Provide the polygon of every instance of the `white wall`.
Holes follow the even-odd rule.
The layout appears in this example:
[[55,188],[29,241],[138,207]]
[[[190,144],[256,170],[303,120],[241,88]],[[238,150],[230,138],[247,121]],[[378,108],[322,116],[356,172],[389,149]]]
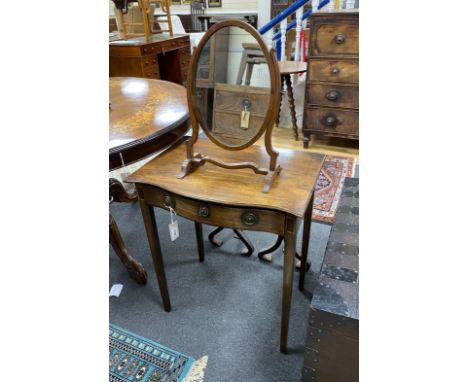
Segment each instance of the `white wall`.
[[[218,7],[212,8],[208,7],[204,10],[206,14],[215,13],[257,13],[257,0],[222,0],[222,7]],[[190,14],[190,4],[182,5],[174,5],[174,3],[171,7],[171,13],[178,14]]]
[[[205,11],[206,14],[215,13],[257,13],[257,0],[222,0],[222,7],[212,8],[207,7]],[[171,5],[171,13],[176,14],[190,14],[190,4],[184,5]],[[109,14],[114,16],[114,3],[110,0],[109,1]],[[156,13],[160,13],[161,12],[157,10]]]

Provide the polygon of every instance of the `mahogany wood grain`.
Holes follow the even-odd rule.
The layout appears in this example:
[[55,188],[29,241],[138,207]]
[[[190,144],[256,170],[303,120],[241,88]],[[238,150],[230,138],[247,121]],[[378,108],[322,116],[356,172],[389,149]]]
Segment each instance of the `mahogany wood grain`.
[[288,216],[285,226],[284,238],[285,242],[284,246],[283,267],[283,285],[282,308],[281,330],[280,341],[280,351],[283,353],[287,353],[287,345],[288,327],[290,311],[290,307],[292,294],[292,284],[294,269],[294,262],[296,249],[297,221],[292,216]]
[[359,92],[358,87],[354,85],[336,84],[329,83],[327,84],[316,84],[312,83],[307,85],[307,97],[306,97],[308,104],[313,105],[327,106],[343,108],[358,109],[359,107]]
[[[135,78],[110,78],[109,83],[109,171],[130,164],[171,145],[180,143],[189,127],[185,90],[182,86],[164,81],[151,80]],[[146,282],[146,272],[140,263],[136,262],[129,254],[114,219],[110,215],[109,230],[109,240],[115,251],[127,269],[131,277],[141,284]],[[117,202],[131,202],[136,200],[136,193],[129,194],[117,179],[109,179],[109,198]]]
[[349,57],[357,58],[359,51],[359,28],[358,17],[352,17],[359,14],[355,11],[346,11],[344,12],[334,12],[329,14],[323,13],[316,13],[312,21],[310,31],[311,35],[309,47],[311,56],[326,56]]
[[356,60],[334,60],[314,59],[310,59],[308,63],[308,80],[316,82],[329,82],[342,83],[359,84],[359,62]]
[[[172,150],[164,153],[151,161],[127,178],[129,182],[153,185],[182,196],[199,200],[209,200],[214,203],[227,204],[234,206],[246,206],[254,208],[264,208],[289,213],[302,219],[306,209],[311,199],[313,190],[324,159],[324,155],[314,153],[300,152],[284,149],[280,149],[278,162],[283,169],[268,193],[262,193],[263,180],[249,169],[244,169],[228,171],[213,165],[208,164],[200,168],[192,174],[182,179],[177,178],[180,168],[180,164],[185,158],[185,149],[181,145]],[[214,145],[209,141],[200,139],[196,144],[195,148],[210,156],[221,158],[227,162],[233,162],[239,159],[238,153],[224,150]],[[252,146],[242,151],[242,160],[267,165],[269,161],[269,157],[264,148],[257,146]]]
[[171,306],[163,261],[155,216],[153,207],[147,204],[143,199],[139,198],[140,207],[142,214],[153,261],[154,269],[156,274],[165,312],[171,312]]
[[303,291],[304,287],[305,277],[307,262],[310,234],[312,213],[313,207],[313,196],[307,208],[306,213],[304,218],[303,233],[303,238],[301,252],[301,269],[299,283],[299,290]]
[[[297,220],[307,214],[305,228],[309,227],[313,191],[324,159],[324,155],[286,150],[279,151],[279,164],[284,168],[269,193],[261,193],[262,181],[249,169],[226,171],[219,167],[208,163],[186,178],[181,179],[177,178],[180,161],[186,157],[184,147],[178,146],[156,157],[126,179],[136,185],[140,204],[162,298],[166,312],[170,310],[170,303],[167,284],[153,207],[173,208],[178,215],[195,221],[195,229],[200,262],[204,260],[202,229],[202,223],[223,227],[246,230],[258,230],[275,233],[285,238],[280,345],[280,351],[286,354],[291,299],[297,228]],[[230,162],[239,157],[237,152],[224,150],[205,139],[199,139],[196,148],[206,153]],[[264,148],[254,145],[242,150],[242,159],[259,163],[268,163],[269,157]],[[303,280],[306,267],[302,263],[300,279]],[[302,248],[308,250],[307,245],[303,244]],[[309,237],[306,232],[304,239]]]
[[124,243],[117,225],[112,215],[109,215],[109,241],[117,255],[126,268],[131,278],[133,278],[137,283],[142,284],[146,284],[147,278],[147,274],[145,270],[141,264],[129,255]]
[[181,138],[189,128],[189,116],[185,88],[177,84],[159,80],[127,77],[114,77],[109,79],[109,171],[123,166],[122,159],[126,165],[139,160],[167,146]]
[[[186,158],[182,164],[179,176],[182,178],[200,167],[202,162],[194,163],[194,146],[198,138],[200,125],[205,131],[205,133],[212,142],[225,150],[243,150],[253,144],[263,135],[264,139],[266,152],[270,157],[268,168],[269,168],[268,174],[262,179],[264,183],[263,192],[267,193],[281,170],[281,167],[277,165],[277,159],[278,153],[273,148],[271,141],[272,131],[279,107],[280,97],[280,76],[274,49],[269,49],[256,29],[250,25],[242,21],[236,20],[226,20],[217,23],[210,28],[204,35],[195,50],[191,60],[187,83],[187,95],[190,114],[193,129],[191,139],[187,142],[186,149],[187,147]],[[216,32],[223,28],[231,28],[237,27],[242,29],[253,38],[255,39],[260,49],[263,53],[263,57],[268,66],[270,81],[268,110],[260,128],[256,128],[256,134],[249,140],[235,146],[230,146],[225,144],[219,140],[201,123],[202,119],[200,111],[197,107],[197,68],[200,56],[205,45]],[[211,163],[228,163],[224,159],[211,161]],[[232,163],[240,163],[238,156]],[[202,157],[207,153],[201,152],[198,154]],[[212,159],[217,159],[212,155]]]
[[340,11],[335,12],[319,13],[313,14],[311,18],[308,75],[307,79],[303,128],[303,140],[304,148],[308,148],[311,138],[311,134],[359,140],[359,119],[358,115],[359,101],[359,90],[358,86],[359,78],[359,12],[355,10]]
[[[320,107],[305,107],[305,117],[309,124],[309,128],[324,135],[329,134],[333,136],[340,136],[352,139],[358,139],[358,123],[359,115],[357,111],[355,110],[332,108]],[[327,118],[337,121],[330,125],[327,124]]]
[[109,42],[109,77],[119,77],[128,76],[166,80],[182,84],[186,82],[190,58],[190,40],[188,35],[175,35],[172,37],[166,37],[159,34],[151,36],[148,42],[145,37],[136,37],[128,39],[117,39]]

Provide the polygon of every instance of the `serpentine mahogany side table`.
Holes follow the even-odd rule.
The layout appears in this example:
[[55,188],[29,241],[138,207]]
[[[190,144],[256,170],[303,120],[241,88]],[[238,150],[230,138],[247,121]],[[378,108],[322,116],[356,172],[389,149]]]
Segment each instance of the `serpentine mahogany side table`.
[[[178,84],[157,80],[127,77],[115,77],[109,79],[109,171],[115,170],[138,161],[156,152],[181,142],[190,125],[186,97],[186,89]],[[129,255],[114,218],[109,213],[109,240],[116,253],[127,269],[131,277],[141,284],[146,283],[147,275],[142,265]],[[137,193],[128,193],[117,179],[109,178],[109,200],[119,202],[131,202],[137,200]]]
[[[238,170],[228,170],[209,164],[204,165],[181,180],[176,177],[186,156],[185,146],[180,145],[155,158],[132,174],[125,181],[135,183],[164,308],[169,313],[171,306],[153,206],[165,209],[173,208],[178,215],[194,221],[197,242],[199,261],[204,262],[204,253],[202,229],[203,224],[246,230],[263,231],[283,236],[285,240],[280,347],[281,352],[286,353],[295,254],[296,250],[297,220],[304,217],[304,228],[299,285],[299,290],[303,290],[310,231],[314,189],[324,157],[323,155],[289,150],[279,149],[278,162],[283,169],[268,193],[262,193],[264,178],[248,169]],[[224,150],[208,141],[199,139],[194,148],[209,156],[231,163],[239,160],[238,152]],[[269,157],[263,147],[254,145],[242,151],[244,161],[266,165],[269,161]]]

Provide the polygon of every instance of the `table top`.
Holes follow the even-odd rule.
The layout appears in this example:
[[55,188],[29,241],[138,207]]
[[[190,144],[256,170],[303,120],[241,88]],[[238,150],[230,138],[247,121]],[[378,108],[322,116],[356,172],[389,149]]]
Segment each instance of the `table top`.
[[149,42],[145,36],[131,37],[133,38],[115,40],[108,43],[112,46],[140,46],[144,45],[157,43],[188,36],[188,34],[174,34],[172,37],[163,35],[161,33],[157,34],[151,34]]
[[[182,196],[203,201],[235,206],[255,208],[264,208],[289,213],[302,218],[309,203],[325,156],[321,154],[282,149],[277,149],[279,153],[277,162],[283,169],[268,193],[263,193],[262,189],[265,176],[256,174],[250,169],[234,170],[226,169],[207,163],[182,179],[177,178],[186,155],[186,149],[183,144],[153,159],[130,176],[125,181],[143,184],[153,185]],[[199,139],[194,148],[194,153],[198,152],[229,163],[244,161],[255,162],[263,167],[268,167],[269,157],[263,147],[254,145],[241,151],[230,151],[224,150],[206,139]]]
[[307,71],[307,64],[306,62],[296,61],[279,61],[278,64],[280,74],[296,74],[303,73]]
[[128,77],[110,77],[109,82],[109,154],[114,153],[159,137],[188,120],[189,116],[187,103],[186,90],[183,86],[175,83],[160,80]]

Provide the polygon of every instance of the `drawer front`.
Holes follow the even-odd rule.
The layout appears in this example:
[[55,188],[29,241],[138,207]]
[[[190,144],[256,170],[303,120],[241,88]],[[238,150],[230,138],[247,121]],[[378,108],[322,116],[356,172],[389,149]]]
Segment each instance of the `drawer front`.
[[110,42],[109,49],[109,56],[112,57],[139,57],[141,56],[141,52],[140,47],[134,46],[113,46]]
[[188,45],[188,47],[190,43],[184,39],[172,39],[164,41],[163,40],[160,44],[161,50],[162,53],[182,48]]
[[308,104],[346,108],[351,108],[358,109],[359,105],[359,94],[357,86],[344,86],[324,84],[313,84],[309,82],[307,85],[307,102]]
[[158,65],[155,65],[147,67],[144,70],[144,78],[148,78],[159,79],[160,77]]
[[157,65],[157,56],[155,55],[152,55],[148,56],[142,57],[142,63],[144,67],[147,67]]
[[311,27],[312,39],[310,55],[315,56],[358,56],[359,50],[359,28],[358,24],[350,22],[342,22],[336,23],[320,22]]
[[155,43],[153,44],[144,45],[140,47],[141,51],[141,55],[155,55],[161,52],[161,46],[160,44],[156,45]]
[[285,219],[284,214],[268,210],[244,208],[227,207],[220,205],[209,204],[199,201],[179,196],[156,187],[143,185],[138,187],[139,197],[142,198],[149,204],[166,209],[173,208],[177,214],[188,219],[202,223],[217,226],[223,226],[247,230],[262,231],[267,231],[283,235],[284,231]]
[[356,138],[359,136],[359,115],[357,111],[344,110],[328,108],[308,108],[305,109],[305,121],[304,126],[307,126],[306,131],[316,131],[326,133],[333,135],[346,137],[350,135]]
[[308,67],[308,79],[311,81],[327,82],[348,83],[359,84],[359,64],[357,60],[356,61],[320,60],[309,60]]

